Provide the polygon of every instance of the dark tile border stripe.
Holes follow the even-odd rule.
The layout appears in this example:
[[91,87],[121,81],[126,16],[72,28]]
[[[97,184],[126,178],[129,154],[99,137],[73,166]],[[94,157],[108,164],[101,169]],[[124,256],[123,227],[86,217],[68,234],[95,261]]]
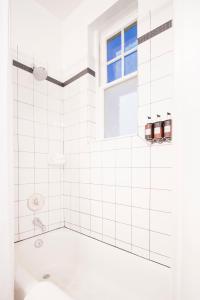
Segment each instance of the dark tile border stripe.
[[27,66],[15,60],[13,60],[13,66],[14,66],[21,69],[30,73],[33,73],[33,68]]
[[[47,76],[46,80],[61,87],[64,87],[76,80],[85,75],[85,74],[89,74],[94,77],[95,77],[95,71],[89,68],[87,68],[85,69],[69,79],[67,81],[63,82],[60,81],[55,79],[55,78],[48,76]],[[30,73],[33,73],[33,68],[30,67],[26,65],[15,60],[13,60],[13,66],[14,66]]]
[[138,38],[138,44],[140,44],[146,41],[163,32],[172,27],[172,20],[169,20],[169,21],[163,24],[149,32],[145,34]]
[[78,79],[84,75],[87,74],[93,75],[91,76],[95,77],[95,71],[91,70],[93,69],[87,68],[85,69],[69,79],[63,83],[63,87],[67,86],[68,85],[74,81]]
[[[95,77],[95,71],[89,68],[86,68],[80,72],[64,82],[59,81],[52,77],[48,76],[46,80],[61,87],[65,87],[86,74],[90,74],[91,76]],[[172,20],[169,20],[169,21],[163,24],[149,32],[145,34],[138,38],[138,44],[140,44],[146,41],[163,32],[172,27]],[[33,73],[33,68],[30,67],[26,65],[15,60],[13,60],[13,66],[14,66],[30,73]]]

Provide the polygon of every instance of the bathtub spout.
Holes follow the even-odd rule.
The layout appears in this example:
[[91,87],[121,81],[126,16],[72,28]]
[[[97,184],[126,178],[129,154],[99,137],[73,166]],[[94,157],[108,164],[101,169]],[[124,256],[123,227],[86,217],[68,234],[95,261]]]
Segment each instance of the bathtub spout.
[[42,231],[42,232],[46,231],[46,227],[38,217],[35,217],[33,220],[33,225],[40,228]]

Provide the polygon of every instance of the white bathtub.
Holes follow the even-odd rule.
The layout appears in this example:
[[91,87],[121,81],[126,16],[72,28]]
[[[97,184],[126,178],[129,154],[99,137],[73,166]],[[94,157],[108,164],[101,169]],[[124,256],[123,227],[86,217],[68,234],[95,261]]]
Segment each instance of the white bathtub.
[[[17,268],[16,273],[16,287],[15,300],[22,300],[27,291],[35,282],[43,280],[44,275],[49,274],[50,276],[47,280],[52,281],[74,300],[171,300],[171,270],[167,268],[125,252],[67,229],[63,228],[46,234],[17,243],[15,248]],[[44,243],[41,248],[34,248],[34,242],[38,239],[42,239]],[[27,276],[21,274],[25,272]],[[25,281],[22,277],[26,277]]]

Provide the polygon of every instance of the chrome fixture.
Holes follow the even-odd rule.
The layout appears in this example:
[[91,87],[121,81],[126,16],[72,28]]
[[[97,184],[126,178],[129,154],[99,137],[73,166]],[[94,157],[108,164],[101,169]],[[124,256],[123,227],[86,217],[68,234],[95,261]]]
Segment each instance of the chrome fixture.
[[33,224],[35,227],[39,227],[42,231],[42,232],[46,231],[46,227],[38,217],[35,217],[33,220]]

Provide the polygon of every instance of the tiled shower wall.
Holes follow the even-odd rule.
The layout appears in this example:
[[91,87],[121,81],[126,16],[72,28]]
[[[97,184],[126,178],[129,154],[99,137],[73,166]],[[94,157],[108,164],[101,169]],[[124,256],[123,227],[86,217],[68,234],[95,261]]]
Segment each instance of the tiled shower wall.
[[[63,184],[62,180],[63,176],[63,167],[49,165],[49,159],[52,154],[59,153],[63,153],[63,133],[62,120],[63,102],[61,96],[62,88],[46,81],[40,82],[34,79],[32,74],[13,66],[13,75],[14,123],[14,150],[15,157],[14,161],[15,173],[15,238],[16,241],[41,233],[40,229],[35,228],[32,222],[34,217],[39,217],[45,226],[47,231],[55,228],[62,227],[64,223],[62,206]],[[40,211],[35,213],[28,209],[27,204],[27,199],[35,193],[39,193],[45,198],[45,205]],[[33,66],[34,60],[22,54],[16,54],[16,51],[13,58],[29,66]],[[40,65],[46,66],[42,62]]]
[[[169,266],[171,265],[171,237],[173,185],[173,143],[151,146],[144,141],[144,126],[149,115],[154,119],[156,114],[160,114],[164,119],[167,112],[171,112],[173,117],[172,104],[172,88],[173,72],[172,68],[173,54],[172,27],[138,45],[138,94],[139,98],[138,117],[138,135],[133,137],[126,137],[98,140],[96,136],[96,80],[90,73],[82,76],[63,88],[47,81],[39,82],[33,79],[33,75],[13,66],[14,106],[15,132],[15,172],[16,240],[21,240],[41,232],[32,225],[33,216],[38,216],[49,230],[64,226],[150,260]],[[138,33],[139,37],[172,19],[171,7],[151,11],[138,19]],[[27,207],[27,200],[34,192],[42,194],[45,198],[45,207],[38,213],[33,213]],[[51,154],[64,152],[66,160],[64,168],[49,165],[48,161]],[[33,59],[26,60],[23,56],[13,58],[32,66]]]
[[[95,78],[89,75],[81,78],[64,88],[64,149],[67,159],[64,171],[64,194],[65,226],[72,229],[150,260],[158,262],[167,266],[171,265],[172,204],[171,206],[173,191],[173,142],[149,146],[144,140],[144,126],[149,115],[154,119],[158,113],[165,119],[167,112],[172,112],[173,49],[172,28],[170,28],[138,45],[138,94],[139,98],[138,125],[138,135],[134,137],[127,137],[101,140],[97,140],[95,134],[95,114],[96,100],[95,95],[96,87]],[[141,36],[172,19],[172,7],[169,6],[153,11],[138,19],[138,36]]]

